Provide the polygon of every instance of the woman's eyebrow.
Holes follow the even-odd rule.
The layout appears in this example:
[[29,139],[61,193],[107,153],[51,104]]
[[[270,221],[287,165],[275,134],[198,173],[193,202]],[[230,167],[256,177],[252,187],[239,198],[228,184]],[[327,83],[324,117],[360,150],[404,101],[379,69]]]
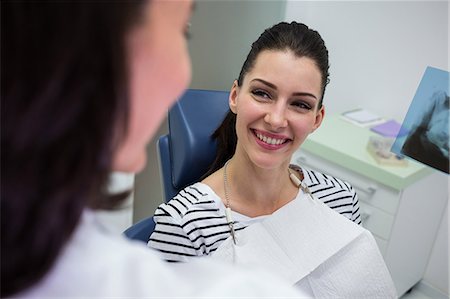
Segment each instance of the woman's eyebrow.
[[[260,82],[265,85],[275,90],[277,90],[277,86],[269,82],[259,78],[254,78],[256,79],[251,80],[251,82],[256,81]],[[306,96],[311,97],[317,100],[317,97],[313,94],[306,92],[295,92],[294,91],[293,96]]]
[[256,81],[260,82],[275,90],[277,90],[277,89],[276,85],[273,84],[269,82],[262,79],[256,78],[252,80],[251,81],[251,82]]

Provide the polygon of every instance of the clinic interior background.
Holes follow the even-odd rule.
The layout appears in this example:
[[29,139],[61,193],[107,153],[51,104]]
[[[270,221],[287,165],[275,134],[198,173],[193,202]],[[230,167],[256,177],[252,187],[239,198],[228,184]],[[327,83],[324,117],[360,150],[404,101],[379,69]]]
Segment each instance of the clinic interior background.
[[[427,65],[449,71],[449,34],[448,29],[449,1],[432,2],[426,1],[355,1],[351,2],[335,1],[240,1],[198,0],[192,20],[192,37],[189,43],[193,69],[191,88],[219,90],[229,90],[243,63],[252,43],[265,28],[281,21],[300,21],[320,32],[330,52],[330,82],[327,89],[324,101],[327,116],[358,108],[365,108],[381,116],[402,122]],[[156,141],[159,136],[168,133],[166,121],[161,126],[155,138],[148,146],[148,164],[144,171],[135,177],[123,176],[116,178],[115,187],[134,186],[134,193],[128,203],[128,215],[119,230],[152,214],[163,198],[156,153]],[[448,296],[449,292],[448,255],[448,210],[443,216],[423,281]],[[448,186],[441,186],[449,192]]]

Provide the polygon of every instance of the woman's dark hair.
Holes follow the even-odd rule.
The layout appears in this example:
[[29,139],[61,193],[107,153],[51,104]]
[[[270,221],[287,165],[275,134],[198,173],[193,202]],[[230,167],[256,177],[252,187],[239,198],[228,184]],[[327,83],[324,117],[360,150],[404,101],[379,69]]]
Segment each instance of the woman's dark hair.
[[[259,54],[263,51],[269,50],[292,51],[298,57],[306,57],[312,59],[316,64],[322,76],[322,92],[318,108],[321,108],[326,86],[329,82],[329,70],[328,51],[323,40],[318,32],[301,23],[293,22],[289,23],[281,22],[265,30],[253,44],[240,72],[237,82],[238,86],[242,86],[243,81],[247,73],[251,71]],[[230,110],[222,123],[213,134],[212,138],[216,139],[218,151],[214,162],[204,177],[206,177],[218,170],[233,156],[236,148],[237,139],[235,127],[236,121],[236,115]]]
[[124,136],[128,115],[128,75],[125,39],[128,32],[142,18],[140,14],[144,1],[21,1],[2,1],[1,6],[1,229],[1,297],[11,295],[30,287],[41,279],[53,265],[64,245],[71,237],[85,207],[94,209],[115,207],[127,194],[107,195],[106,188],[112,166],[113,153]]

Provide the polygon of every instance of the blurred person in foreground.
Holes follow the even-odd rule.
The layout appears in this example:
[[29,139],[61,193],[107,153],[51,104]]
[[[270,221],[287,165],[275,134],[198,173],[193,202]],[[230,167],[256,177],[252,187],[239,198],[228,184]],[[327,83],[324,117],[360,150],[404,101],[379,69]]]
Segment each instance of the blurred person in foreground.
[[187,30],[192,9],[192,1],[137,1],[2,1],[1,8],[1,152],[2,177],[1,182],[1,297],[195,297],[254,297],[297,296],[292,289],[275,278],[207,261],[186,265],[167,264],[160,260],[157,253],[140,244],[107,233],[96,218],[95,210],[114,209],[126,198],[127,194],[107,194],[108,179],[112,171],[139,172],[145,166],[147,145],[170,106],[188,86],[191,70],[186,41]]

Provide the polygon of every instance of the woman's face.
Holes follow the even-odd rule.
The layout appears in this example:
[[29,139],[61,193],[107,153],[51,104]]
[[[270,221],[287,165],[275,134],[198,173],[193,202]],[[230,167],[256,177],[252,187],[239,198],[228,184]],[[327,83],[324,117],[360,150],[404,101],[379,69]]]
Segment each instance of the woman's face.
[[324,107],[318,108],[321,94],[321,73],[312,59],[305,57],[297,57],[290,51],[262,51],[258,56],[253,67],[246,75],[240,87],[234,82],[230,95],[230,109],[237,114],[236,125],[236,130],[238,138],[236,153],[250,159],[256,166],[267,169],[273,169],[279,167],[287,167],[293,154],[309,134],[319,127],[324,115]]
[[159,0],[151,0],[145,9],[143,22],[130,32],[127,41],[130,78],[130,114],[128,131],[123,142],[116,153],[113,166],[114,170],[126,172],[138,172],[144,168],[146,161],[146,146],[164,118],[168,109],[173,103],[184,91],[190,82],[191,68],[186,38],[186,34],[192,10],[192,0],[175,0],[171,1]]

